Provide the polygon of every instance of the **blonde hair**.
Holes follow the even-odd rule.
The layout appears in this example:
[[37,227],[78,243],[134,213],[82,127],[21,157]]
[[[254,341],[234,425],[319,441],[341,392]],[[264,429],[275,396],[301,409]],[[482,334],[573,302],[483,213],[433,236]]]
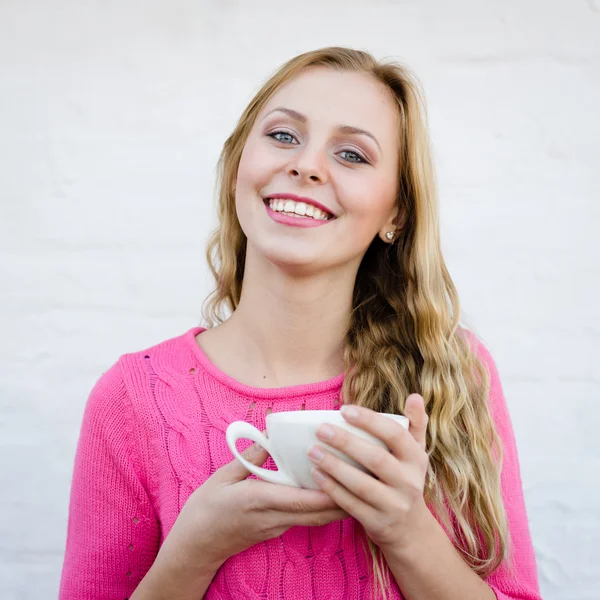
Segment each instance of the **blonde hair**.
[[[203,305],[203,316],[210,326],[223,321],[222,309],[235,310],[240,299],[247,241],[237,218],[235,206],[235,181],[242,151],[257,116],[270,98],[284,84],[303,70],[314,66],[369,74],[388,89],[400,114],[400,153],[397,202],[406,219],[394,244],[388,245],[375,236],[358,269],[344,351],[346,374],[342,389],[344,401],[386,412],[403,413],[407,395],[417,391],[424,399],[428,416],[427,449],[430,459],[426,480],[425,501],[467,563],[483,578],[496,569],[508,556],[509,534],[500,488],[501,446],[487,404],[490,380],[486,369],[469,344],[467,331],[458,325],[460,310],[458,295],[441,253],[436,185],[428,137],[426,111],[420,85],[406,68],[394,61],[376,61],[368,52],[332,46],[295,56],[275,72],[252,99],[223,147],[218,166],[218,225],[208,244],[207,259],[217,286]],[[389,585],[389,573],[376,545],[367,540],[376,582],[384,594]]]

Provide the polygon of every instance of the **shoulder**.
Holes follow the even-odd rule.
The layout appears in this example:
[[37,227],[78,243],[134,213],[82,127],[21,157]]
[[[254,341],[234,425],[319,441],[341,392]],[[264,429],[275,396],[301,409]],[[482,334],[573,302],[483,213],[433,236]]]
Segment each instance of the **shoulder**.
[[500,383],[499,378],[498,368],[490,350],[489,349],[489,344],[483,340],[483,338],[472,331],[463,327],[459,327],[458,333],[467,343],[471,351],[477,358],[487,371],[490,377],[490,385],[496,385]]
[[97,411],[114,413],[133,410],[137,413],[141,404],[146,404],[152,393],[154,382],[158,379],[174,380],[181,374],[187,373],[194,362],[194,354],[195,334],[202,328],[194,327],[184,333],[139,350],[122,354],[99,378],[93,388],[87,405]]
[[189,365],[195,362],[195,355],[196,345],[195,336],[202,328],[194,327],[184,333],[167,339],[151,346],[137,351],[123,354],[116,363],[121,368],[126,381],[131,380],[142,373],[159,376],[170,373],[185,372],[189,369]]
[[477,356],[481,360],[487,364],[494,362],[488,348],[481,335],[474,332],[464,327],[458,327],[457,334],[466,341],[471,349]]
[[460,333],[467,339],[472,351],[487,372],[489,379],[489,384],[487,398],[489,410],[499,432],[502,434],[504,429],[511,429],[510,417],[499,370],[495,360],[489,348],[489,343],[485,342],[482,338],[471,331],[463,328]]

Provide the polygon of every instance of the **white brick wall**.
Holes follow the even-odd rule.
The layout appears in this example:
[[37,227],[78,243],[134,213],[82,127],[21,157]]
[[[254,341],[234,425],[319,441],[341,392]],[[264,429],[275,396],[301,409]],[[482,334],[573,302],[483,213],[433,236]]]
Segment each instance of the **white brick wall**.
[[252,92],[279,63],[301,51],[335,43],[365,48],[380,56],[397,55],[414,68],[427,90],[441,189],[443,246],[462,299],[465,321],[485,340],[497,362],[513,418],[543,594],[546,600],[591,600],[600,598],[599,545],[600,402],[599,227],[600,0],[372,1],[354,9],[352,2],[244,2],[31,0],[0,1],[0,303],[0,587],[3,600],[37,600],[57,595],[64,545],[72,461],[85,399],[97,377],[120,356],[180,333],[197,323],[208,284],[203,245],[214,222],[212,198],[215,162],[222,143]]

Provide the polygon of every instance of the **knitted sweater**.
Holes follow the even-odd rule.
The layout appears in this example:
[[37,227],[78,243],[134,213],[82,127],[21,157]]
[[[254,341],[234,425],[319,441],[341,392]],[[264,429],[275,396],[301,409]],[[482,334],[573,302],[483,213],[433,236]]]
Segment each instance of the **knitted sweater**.
[[[343,375],[322,382],[281,388],[255,388],[239,383],[215,367],[194,339],[205,329],[198,327],[144,351],[124,355],[97,381],[86,404],[75,459],[70,500],[66,546],[59,600],[127,600],[150,568],[189,495],[220,467],[233,459],[225,439],[226,427],[235,420],[246,420],[264,431],[266,411],[338,409]],[[265,600],[350,600],[367,598],[373,584],[368,574],[370,557],[363,551],[355,519],[349,518],[318,527],[293,527],[278,538],[258,544],[230,558],[220,567],[204,597],[208,600],[226,599]],[[534,555],[528,527],[514,437],[497,369],[487,349],[478,341],[478,352],[491,373],[490,408],[504,446],[502,488],[513,544],[513,571],[503,565],[486,580],[500,600],[540,600]],[[387,597],[402,599],[400,581]],[[269,457],[266,468],[276,468]],[[251,445],[247,440],[240,448]]]

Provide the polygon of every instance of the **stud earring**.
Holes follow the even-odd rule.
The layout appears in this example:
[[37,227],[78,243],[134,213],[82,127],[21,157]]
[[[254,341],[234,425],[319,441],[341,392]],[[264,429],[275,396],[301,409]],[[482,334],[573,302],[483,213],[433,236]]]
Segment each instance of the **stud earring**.
[[394,237],[394,232],[390,232],[392,231],[385,233],[386,238],[391,241]]

